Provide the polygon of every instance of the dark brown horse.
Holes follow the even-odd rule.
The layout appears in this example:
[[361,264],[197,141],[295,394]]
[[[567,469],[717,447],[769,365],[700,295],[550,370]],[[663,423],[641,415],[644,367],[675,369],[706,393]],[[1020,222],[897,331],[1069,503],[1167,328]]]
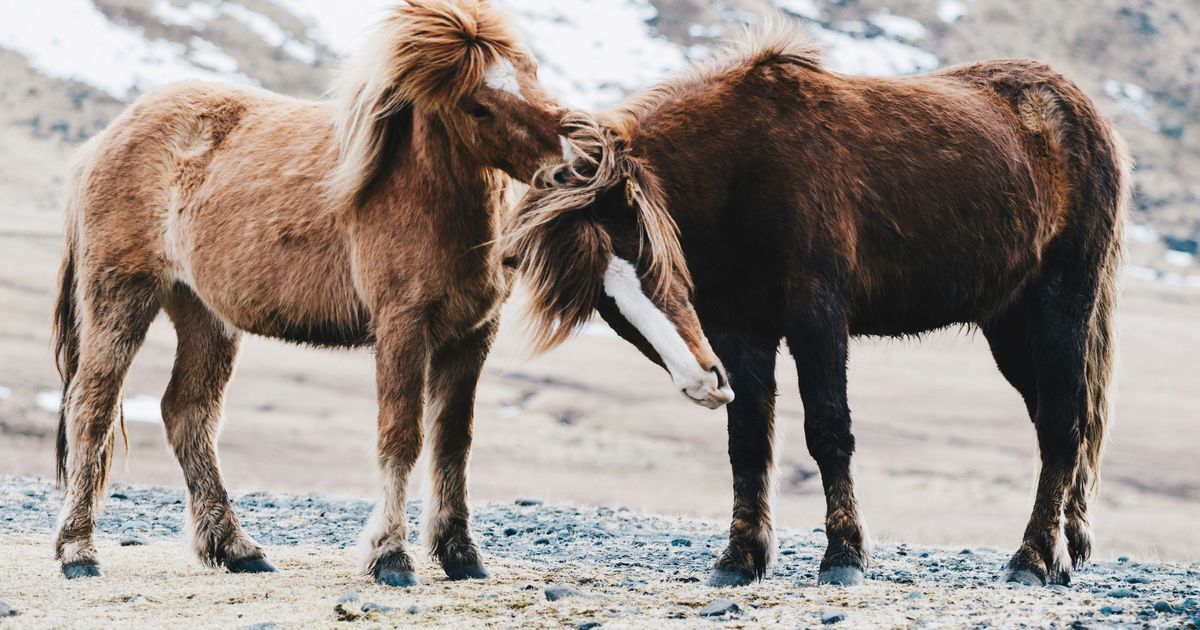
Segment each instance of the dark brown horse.
[[57,310],[57,354],[66,392],[59,429],[58,470],[67,490],[54,548],[67,578],[100,575],[93,534],[110,466],[125,374],[153,318],[165,309],[178,333],[177,357],[162,405],[164,427],[186,478],[195,551],[205,563],[243,572],[274,571],[260,547],[241,528],[220,473],[216,444],[224,393],[232,374],[243,330],[308,345],[375,347],[378,397],[378,455],[384,491],[364,538],[367,570],[381,583],[403,587],[417,582],[407,541],[406,485],[427,433],[432,453],[432,500],[425,509],[428,549],[452,579],[487,575],[469,529],[466,479],[475,391],[513,275],[493,245],[514,177],[526,181],[544,164],[561,158],[561,109],[536,80],[536,64],[491,0],[410,0],[391,11],[329,101],[306,102],[251,88],[202,84],[175,85],[144,95],[78,153],[67,208],[67,243]]
[[533,287],[533,308],[547,340],[560,339],[595,310],[654,361],[664,362],[657,331],[620,298],[620,265],[651,289],[646,299],[682,332],[696,313],[738,396],[728,408],[729,451],[735,485],[730,543],[713,570],[712,585],[743,584],[764,574],[775,552],[771,512],[776,351],[785,338],[799,373],[807,447],[819,466],[826,497],[828,548],[820,567],[819,582],[849,584],[862,581],[869,545],[853,489],[850,464],[855,447],[846,388],[847,344],[851,335],[905,336],[962,323],[980,327],[1001,372],[1024,398],[1038,437],[1042,466],[1032,517],[1004,576],[1013,582],[1067,584],[1072,566],[1086,562],[1092,547],[1087,504],[1096,491],[1113,364],[1113,312],[1128,192],[1124,144],[1081,89],[1042,63],[1024,60],[991,61],[898,79],[843,76],[822,68],[818,52],[786,24],[773,24],[694,71],[633,98],[597,119],[574,117],[574,159],[542,176],[515,216],[509,243]]

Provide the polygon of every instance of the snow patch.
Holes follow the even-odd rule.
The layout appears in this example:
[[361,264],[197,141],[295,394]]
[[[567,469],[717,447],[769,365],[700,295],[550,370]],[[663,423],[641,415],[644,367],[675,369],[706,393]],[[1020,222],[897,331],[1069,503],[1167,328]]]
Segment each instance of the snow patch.
[[936,56],[922,49],[893,40],[882,38],[860,39],[831,29],[814,29],[814,34],[825,50],[826,67],[837,72],[852,74],[883,76],[907,75],[936,69],[940,65]]
[[0,400],[5,400],[11,397],[12,393],[12,389],[8,387],[4,386],[0,386]]
[[1109,97],[1114,99],[1121,108],[1133,115],[1149,128],[1156,131],[1161,130],[1161,124],[1151,110],[1155,100],[1142,87],[1131,83],[1125,83],[1110,79],[1104,82],[1104,91]]
[[[124,398],[122,409],[125,419],[128,421],[158,424],[162,423],[160,400],[156,397],[138,394]],[[35,403],[40,409],[53,413],[59,413],[62,401],[62,394],[60,390],[47,390],[38,391],[35,398]]]
[[968,6],[961,0],[940,0],[938,5],[937,12],[938,18],[945,23],[953,23],[966,16],[968,12]]
[[812,20],[822,20],[822,12],[814,0],[774,0],[774,6],[790,14]]
[[271,18],[261,13],[247,9],[241,5],[233,4],[224,4],[220,7],[222,12],[245,25],[269,46],[282,49],[287,54],[306,64],[314,64],[317,58],[317,52],[313,47],[297,40]]
[[1168,249],[1163,253],[1163,259],[1167,264],[1178,267],[1190,267],[1195,261],[1195,257],[1192,253]]
[[1126,226],[1126,236],[1130,239],[1136,242],[1147,243],[1153,243],[1158,242],[1161,238],[1155,229],[1148,225],[1129,222]]
[[885,8],[867,17],[867,21],[880,29],[890,37],[910,41],[919,41],[928,38],[928,31],[918,20],[909,17],[892,14],[889,9]]

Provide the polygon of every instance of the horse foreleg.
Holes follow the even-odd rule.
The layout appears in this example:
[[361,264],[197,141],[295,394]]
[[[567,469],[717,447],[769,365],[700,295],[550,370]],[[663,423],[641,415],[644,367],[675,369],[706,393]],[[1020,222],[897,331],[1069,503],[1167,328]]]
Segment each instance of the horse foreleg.
[[847,398],[848,325],[837,292],[831,292],[809,299],[810,310],[798,317],[787,339],[797,366],[799,385],[805,412],[805,430],[807,447],[818,466],[827,503],[826,528],[828,547],[820,566],[819,583],[850,585],[861,583],[868,563],[869,541],[859,512],[852,479],[851,462],[855,447]]
[[177,289],[164,305],[177,331],[177,350],[172,376],[162,401],[163,420],[168,438],[183,471],[189,493],[188,511],[194,549],[202,562],[211,566],[221,565],[236,573],[272,572],[276,569],[266,559],[262,548],[244,533],[229,498],[220,470],[216,445],[226,387],[233,373],[239,347],[240,333],[229,329],[189,292]]
[[418,585],[413,558],[407,550],[406,496],[409,476],[421,450],[423,398],[429,361],[428,341],[419,319],[411,317],[385,317],[376,318],[376,363],[379,412],[378,421],[378,456],[383,488],[383,494],[363,534],[365,569],[381,584],[404,587]]
[[775,368],[778,340],[754,339],[731,335],[717,335],[710,339],[714,350],[729,374],[730,384],[738,394],[728,406],[728,448],[733,477],[734,501],[729,544],[717,561],[709,578],[711,586],[743,585],[763,577],[776,553],[776,540],[771,517],[774,464],[773,446],[776,387]]
[[489,577],[469,528],[470,511],[468,501],[467,470],[472,438],[475,395],[481,372],[498,328],[498,320],[493,320],[462,339],[453,341],[437,351],[432,358],[429,379],[430,402],[428,412],[431,449],[430,463],[431,485],[423,529],[427,547],[452,580]]

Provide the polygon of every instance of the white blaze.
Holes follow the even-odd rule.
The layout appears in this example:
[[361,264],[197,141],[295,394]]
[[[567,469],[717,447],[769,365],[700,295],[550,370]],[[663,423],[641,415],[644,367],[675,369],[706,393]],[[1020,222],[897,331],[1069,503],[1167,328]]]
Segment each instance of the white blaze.
[[517,71],[511,60],[507,58],[501,58],[488,72],[485,76],[485,85],[492,89],[509,93],[521,100],[525,100],[522,94]]
[[676,386],[693,398],[701,398],[707,395],[706,389],[716,390],[717,378],[702,367],[675,327],[666,316],[644,293],[635,268],[629,262],[614,256],[611,260],[604,276],[604,290],[615,302],[621,314],[653,347],[669,371]]

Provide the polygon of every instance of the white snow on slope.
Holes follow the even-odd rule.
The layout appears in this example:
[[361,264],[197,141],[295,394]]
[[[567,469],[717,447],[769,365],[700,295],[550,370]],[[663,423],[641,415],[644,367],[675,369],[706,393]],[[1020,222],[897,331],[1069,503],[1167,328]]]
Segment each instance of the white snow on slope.
[[[317,58],[317,52],[263,14],[223,0],[154,0],[153,12],[162,22],[196,29],[201,34],[186,45],[146,37],[140,29],[110,21],[90,0],[0,0],[0,46],[22,53],[36,69],[50,76],[81,80],[122,99],[178,80],[197,79],[256,83],[241,72],[235,59],[202,37],[205,26],[223,14],[240,21],[267,43],[309,64]],[[686,49],[659,36],[651,25],[657,11],[648,0],[501,0],[541,64],[540,77],[550,90],[571,105],[593,109],[610,105],[626,94],[649,86],[684,68],[691,57],[703,55],[705,47]],[[840,72],[884,75],[913,73],[937,67],[937,57],[895,38],[917,39],[924,27],[909,18],[882,13],[871,16],[872,22],[893,36],[868,38],[821,24],[818,0],[775,0],[777,5],[797,16],[825,47],[829,66]],[[397,0],[271,0],[307,22],[307,36],[344,55],[352,54]]]
[[[135,93],[176,81],[189,79],[234,81],[244,83],[255,83],[252,79],[236,71],[236,61],[230,71],[230,58],[218,59],[212,48],[204,47],[190,50],[187,46],[162,40],[148,39],[141,30],[110,22],[90,0],[0,0],[0,47],[11,49],[25,56],[34,68],[49,76],[77,80],[97,87],[118,98],[126,98]],[[199,59],[189,57],[198,53]]]

